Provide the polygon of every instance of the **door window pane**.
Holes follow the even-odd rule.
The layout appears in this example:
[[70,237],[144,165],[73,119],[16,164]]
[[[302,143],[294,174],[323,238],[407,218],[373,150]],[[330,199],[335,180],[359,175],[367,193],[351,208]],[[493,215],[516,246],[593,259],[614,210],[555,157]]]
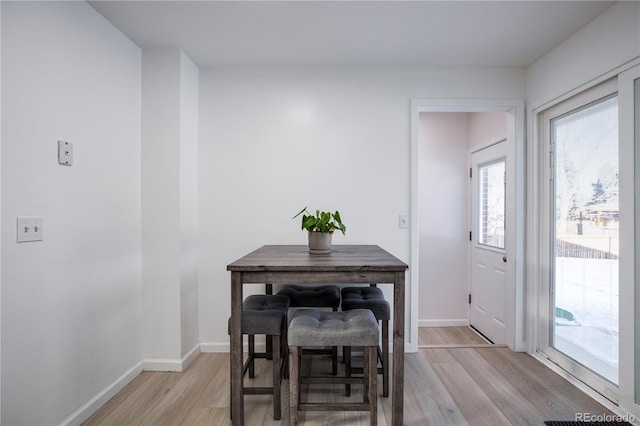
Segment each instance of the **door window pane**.
[[504,250],[505,222],[505,161],[501,160],[490,164],[479,166],[479,172],[480,198],[478,229],[478,240],[479,244],[486,245]]
[[552,346],[566,355],[613,383],[618,384],[618,315],[619,199],[618,128],[618,96],[611,96],[554,119],[551,123],[553,149],[554,197],[554,228],[555,236],[553,280],[555,322],[552,327]]

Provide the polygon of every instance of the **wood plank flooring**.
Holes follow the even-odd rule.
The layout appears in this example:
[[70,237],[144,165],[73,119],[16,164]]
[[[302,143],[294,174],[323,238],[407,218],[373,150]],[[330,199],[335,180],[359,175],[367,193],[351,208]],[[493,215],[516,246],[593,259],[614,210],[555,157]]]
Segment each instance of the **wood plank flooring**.
[[447,345],[451,347],[457,346],[485,345],[490,343],[469,327],[424,327],[419,329],[418,336],[418,345],[425,348],[441,346]]
[[[454,327],[446,329],[420,329],[421,344],[445,345],[450,344],[457,346],[421,349],[415,354],[407,354],[405,358],[405,378],[404,425],[543,425],[544,420],[575,420],[575,413],[611,414],[608,410],[527,354],[515,353],[505,347],[474,347],[480,337],[465,328]],[[229,425],[229,369],[228,354],[202,353],[183,373],[143,372],[83,424],[87,425]],[[245,425],[288,425],[288,381],[283,383],[283,419],[274,422],[271,396],[245,396]],[[348,412],[302,412],[298,414],[302,425],[369,425],[368,413]],[[352,396],[348,399],[343,396],[343,387],[336,385],[314,385],[311,390],[302,388],[310,400],[319,401],[357,400],[362,397],[361,386],[352,386]],[[267,360],[257,360],[256,379],[245,379],[247,385],[270,385],[271,365]],[[391,398],[379,397],[378,425],[391,425]],[[315,357],[307,368],[315,373],[331,371],[329,358]]]

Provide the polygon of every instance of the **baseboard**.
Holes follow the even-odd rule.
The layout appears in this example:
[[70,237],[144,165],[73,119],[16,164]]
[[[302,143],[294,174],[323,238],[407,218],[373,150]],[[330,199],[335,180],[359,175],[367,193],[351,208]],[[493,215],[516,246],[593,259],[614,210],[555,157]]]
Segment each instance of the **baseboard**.
[[230,346],[229,342],[220,343],[212,342],[204,342],[200,344],[200,348],[202,353],[230,353]]
[[143,362],[140,362],[131,368],[110,385],[104,389],[94,397],[81,407],[60,423],[62,425],[79,425],[86,420],[108,401],[127,385],[136,377],[143,372]]
[[[203,353],[230,353],[230,344],[227,342],[221,343],[210,342],[206,343],[200,343],[200,351]],[[256,342],[256,352],[265,352],[265,343]],[[246,351],[246,342],[244,342],[243,345]]]
[[418,327],[452,327],[469,326],[469,319],[443,319],[441,320],[418,320]]
[[182,358],[182,370],[183,372],[200,353],[201,353],[200,344],[198,343]]
[[143,370],[146,371],[183,372],[201,351],[201,344],[197,344],[181,359],[160,359],[152,358],[143,360]]
[[148,359],[141,361],[122,375],[114,382],[99,393],[88,402],[81,407],[60,423],[62,425],[79,425],[86,420],[141,373],[144,371],[164,371],[179,372],[184,371],[187,367],[197,356],[201,352],[200,348],[200,344],[196,344],[182,359]]

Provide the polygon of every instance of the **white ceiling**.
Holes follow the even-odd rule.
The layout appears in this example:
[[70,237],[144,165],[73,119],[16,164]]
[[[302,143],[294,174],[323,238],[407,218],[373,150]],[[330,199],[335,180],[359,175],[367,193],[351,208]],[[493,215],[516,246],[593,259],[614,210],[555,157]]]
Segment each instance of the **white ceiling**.
[[266,1],[110,1],[88,2],[101,14],[141,48],[173,47],[182,49],[199,67],[237,66],[458,66],[527,67],[612,5],[611,1]]

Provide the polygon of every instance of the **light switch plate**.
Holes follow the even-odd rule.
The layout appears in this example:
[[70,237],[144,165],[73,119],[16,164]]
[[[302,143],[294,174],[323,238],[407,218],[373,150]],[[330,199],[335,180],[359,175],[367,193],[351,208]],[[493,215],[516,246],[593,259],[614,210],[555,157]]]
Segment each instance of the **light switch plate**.
[[58,160],[59,164],[69,166],[73,166],[73,144],[66,141],[58,140]]
[[409,225],[409,220],[407,215],[399,215],[399,228],[402,229],[408,229]]
[[24,242],[43,241],[43,217],[17,217],[17,242],[20,243]]

